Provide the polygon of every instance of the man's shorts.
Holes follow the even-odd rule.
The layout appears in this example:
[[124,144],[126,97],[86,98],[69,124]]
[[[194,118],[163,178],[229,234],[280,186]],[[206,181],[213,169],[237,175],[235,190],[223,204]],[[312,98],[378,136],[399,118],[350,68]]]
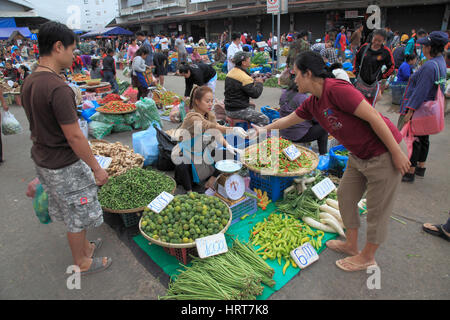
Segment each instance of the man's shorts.
[[98,187],[96,185],[94,176],[91,170],[81,159],[73,164],[63,168],[54,170],[36,166],[37,175],[44,189],[48,193],[49,209],[49,214],[53,221],[63,221],[67,228],[68,232],[77,233],[91,227],[99,227],[103,222],[103,212],[97,196]]

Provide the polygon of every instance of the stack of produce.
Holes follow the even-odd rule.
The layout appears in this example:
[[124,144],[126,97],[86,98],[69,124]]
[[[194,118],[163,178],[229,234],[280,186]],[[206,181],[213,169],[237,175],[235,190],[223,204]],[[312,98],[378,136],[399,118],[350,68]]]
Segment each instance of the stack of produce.
[[250,245],[242,243],[237,238],[226,253],[204,259],[194,258],[193,262],[191,267],[187,267],[178,275],[172,278],[166,295],[158,298],[164,300],[174,299],[175,300],[255,300],[257,296],[262,294],[264,288],[261,284],[265,284],[270,287],[274,286],[275,282],[272,278],[274,274],[274,270],[269,266],[258,256]]
[[114,210],[125,210],[145,207],[161,193],[165,191],[171,194],[176,186],[176,184],[173,179],[161,173],[154,170],[149,170],[135,167],[130,169],[123,174],[115,177],[111,177],[107,183],[101,187],[98,193],[98,198],[102,207]]
[[258,207],[262,208],[262,210],[266,210],[267,205],[270,203],[271,203],[271,201],[268,197],[267,191],[262,192],[262,190],[254,188],[254,192],[256,193],[256,196],[253,195],[247,192],[245,192],[245,195],[249,196],[256,199]]
[[[244,162],[253,168],[261,170],[263,169],[270,170],[274,170],[278,166],[278,173],[286,173],[298,171],[301,168],[311,168],[313,164],[313,160],[310,154],[302,150],[300,155],[296,160],[292,161],[281,151],[293,144],[292,142],[282,138],[272,137],[267,139],[255,146],[252,146],[246,149],[245,154]],[[272,152],[277,152],[275,153],[272,160]]]
[[157,214],[147,208],[144,212],[141,222],[141,230],[149,237],[163,242],[177,244],[194,242],[196,238],[200,238],[219,233],[226,227],[230,219],[230,211],[226,204],[218,198],[192,192],[187,195],[178,195],[174,199],[164,210]]
[[118,94],[110,93],[112,94],[109,94],[103,98],[97,101],[100,104],[105,104],[112,101],[122,101],[122,100]]
[[[337,201],[336,200],[337,196],[335,191],[329,194],[328,198],[320,200],[317,198],[311,188],[325,178],[319,174],[314,177],[299,180],[297,179],[293,181],[297,183],[297,186],[294,185],[288,188],[284,192],[284,199],[277,202],[277,207],[278,211],[289,215],[297,219],[301,219],[310,226],[323,231],[333,233],[338,233],[345,238],[345,234],[343,230],[344,226],[340,214]],[[307,188],[306,183],[311,183]]]
[[156,105],[160,108],[167,106],[179,104],[181,100],[181,97],[175,93],[171,91],[165,91],[161,88],[163,87],[158,87],[158,89],[153,91],[153,95],[152,99],[155,101]]
[[131,103],[125,103],[121,101],[111,101],[104,104],[100,107],[96,109],[97,112],[108,113],[117,114],[131,112],[136,111],[136,107],[135,104]]
[[297,265],[290,255],[291,251],[309,241],[313,247],[317,250],[322,246],[322,239],[324,235],[324,231],[313,231],[310,227],[287,215],[283,215],[272,213],[271,215],[255,225],[251,232],[250,238],[253,245],[260,246],[256,251],[265,260],[277,260],[281,267],[283,258],[285,261],[283,269],[283,274],[285,274],[287,268],[291,265],[297,269]]
[[73,76],[72,74],[71,80],[74,82],[84,82],[91,79],[89,75],[79,74],[74,74]]
[[111,157],[112,159],[111,163],[106,170],[109,176],[116,176],[120,175],[124,173],[128,170],[134,167],[142,167],[144,160],[143,156],[134,152],[133,150],[119,142],[112,143],[98,142],[91,142],[91,148],[94,155],[98,155],[106,157]]

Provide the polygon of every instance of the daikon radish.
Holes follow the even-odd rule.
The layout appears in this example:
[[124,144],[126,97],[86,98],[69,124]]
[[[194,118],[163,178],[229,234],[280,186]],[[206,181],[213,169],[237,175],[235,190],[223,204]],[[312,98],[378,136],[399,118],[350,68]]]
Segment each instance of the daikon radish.
[[327,198],[326,200],[326,204],[336,209],[337,210],[339,210],[338,200],[337,202],[336,200]]
[[303,217],[302,220],[308,225],[314,228],[321,230],[325,232],[333,233],[337,233],[337,231],[333,228],[329,226],[317,221],[310,217]]
[[339,211],[334,208],[331,207],[325,204],[319,207],[320,210],[325,212],[329,213],[334,216],[337,220],[342,222],[342,218]]
[[333,216],[330,214],[326,212],[320,212],[319,215],[320,219],[330,219],[335,220],[343,229],[344,227],[344,225],[342,221],[338,220]]
[[336,232],[340,234],[341,236],[346,237],[344,232],[340,225],[336,221],[335,219],[331,219],[328,218],[324,219],[320,219],[320,222],[327,225],[332,227],[332,228],[336,230]]

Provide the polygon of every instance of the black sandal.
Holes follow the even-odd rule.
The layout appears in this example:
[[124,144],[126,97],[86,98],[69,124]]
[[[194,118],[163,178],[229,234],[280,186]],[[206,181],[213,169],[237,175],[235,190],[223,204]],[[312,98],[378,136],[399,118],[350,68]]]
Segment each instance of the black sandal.
[[424,231],[432,235],[440,237],[448,241],[450,241],[450,237],[446,235],[442,229],[442,224],[438,224],[440,225],[432,225],[438,229],[438,231],[437,231],[427,228],[423,225],[422,228]]

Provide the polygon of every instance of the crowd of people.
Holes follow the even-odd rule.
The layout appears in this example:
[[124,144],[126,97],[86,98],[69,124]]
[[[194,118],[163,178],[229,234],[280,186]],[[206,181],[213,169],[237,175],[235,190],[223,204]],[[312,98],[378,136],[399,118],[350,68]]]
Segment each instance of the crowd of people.
[[[234,120],[247,122],[256,131],[279,129],[281,136],[294,142],[317,142],[320,155],[327,154],[328,135],[332,135],[350,151],[348,164],[339,186],[338,198],[346,231],[346,241],[333,240],[327,243],[329,248],[350,256],[335,263],[342,269],[349,271],[363,270],[375,263],[375,253],[386,238],[388,221],[400,181],[411,182],[417,177],[424,177],[430,142],[427,135],[417,137],[410,158],[400,130],[425,102],[435,100],[443,83],[447,70],[445,55],[449,45],[447,33],[439,31],[427,32],[419,30],[410,35],[393,32],[388,28],[375,31],[364,37],[362,25],[351,34],[344,26],[337,32],[327,32],[322,39],[313,42],[310,31],[283,34],[279,40],[271,34],[266,40],[259,31],[254,40],[250,33],[220,34],[213,61],[227,62],[228,72],[225,79],[224,105],[228,126],[218,122],[213,109],[217,73],[209,61],[194,51],[189,55],[186,46],[194,40],[182,34],[178,36],[150,35],[138,31],[133,37],[78,42],[74,33],[64,25],[56,22],[49,22],[40,27],[38,43],[24,42],[18,46],[4,45],[1,51],[5,78],[12,79],[15,86],[21,86],[21,101],[29,122],[33,144],[31,153],[39,180],[49,196],[49,213],[53,219],[66,222],[68,239],[74,262],[84,274],[101,271],[111,266],[112,258],[93,256],[100,242],[86,240],[86,228],[99,226],[103,222],[101,206],[96,199],[97,186],[108,182],[107,172],[99,166],[79,125],[73,93],[65,81],[68,73],[89,72],[92,79],[100,78],[110,83],[114,93],[118,90],[116,79],[118,59],[125,59],[131,71],[132,85],[138,89],[138,98],[146,97],[155,77],[157,83],[164,85],[164,77],[168,71],[168,58],[171,51],[177,52],[177,73],[185,78],[185,96],[189,111],[179,127],[190,132],[198,122],[202,133],[215,128],[222,134],[229,130],[242,138],[249,137],[249,131],[235,125]],[[251,53],[259,51],[261,42],[265,42],[274,53],[287,47],[285,80],[287,87],[281,91],[279,107],[281,118],[272,122],[250,101],[261,96],[264,82],[260,77],[253,78],[249,72]],[[400,116],[397,126],[376,110],[376,103],[395,74],[398,81],[408,83],[399,111]],[[218,174],[214,167],[182,163],[175,167],[175,179],[189,193],[200,181],[206,181],[205,188],[212,187]],[[368,218],[367,242],[362,251],[358,251],[357,241],[360,224],[356,209],[361,196],[367,192]],[[448,221],[445,226],[426,224],[422,227],[428,232],[449,239]],[[235,155],[241,152],[224,139],[219,140],[228,152]],[[36,62],[29,70],[13,66],[33,58]],[[343,63],[350,63],[355,78],[352,82],[344,68]],[[78,199],[86,199],[86,207],[72,205]],[[9,109],[1,94],[4,111]],[[207,46],[202,38],[197,46]]]

